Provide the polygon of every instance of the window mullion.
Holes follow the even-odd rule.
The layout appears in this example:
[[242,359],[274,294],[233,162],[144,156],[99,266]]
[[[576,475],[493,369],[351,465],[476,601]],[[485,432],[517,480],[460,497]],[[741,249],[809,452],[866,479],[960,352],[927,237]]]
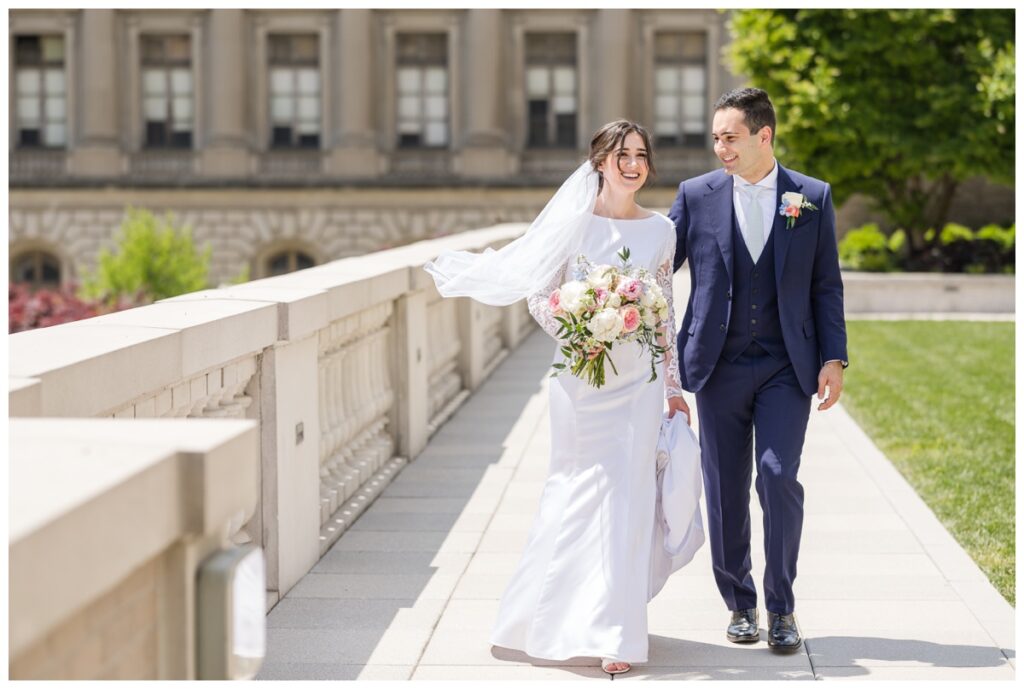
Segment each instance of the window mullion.
[[545,95],[547,106],[545,132],[544,138],[546,146],[551,147],[554,143],[555,122],[553,108],[554,95],[553,74],[553,69],[550,63],[544,65],[547,75],[547,91]]
[[163,75],[166,102],[164,112],[164,125],[162,135],[161,146],[168,147],[171,141],[171,128],[173,125],[173,85],[172,70],[165,64],[160,68]]
[[686,98],[685,83],[685,64],[680,64],[676,66],[677,84],[677,91],[678,95],[677,102],[677,127],[676,138],[677,144],[681,146],[685,145],[686,136],[685,131],[686,124],[684,103]]
[[299,125],[298,72],[298,68],[294,61],[290,61],[291,63],[288,68],[290,79],[290,88],[289,97],[292,103],[292,112],[290,124],[291,132],[291,147],[298,147],[299,141]]

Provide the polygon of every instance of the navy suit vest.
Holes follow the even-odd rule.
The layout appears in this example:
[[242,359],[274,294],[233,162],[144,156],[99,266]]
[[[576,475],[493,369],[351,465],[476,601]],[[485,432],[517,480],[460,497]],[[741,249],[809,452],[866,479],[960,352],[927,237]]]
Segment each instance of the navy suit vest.
[[729,361],[734,361],[752,342],[756,342],[774,358],[781,359],[788,356],[783,339],[778,307],[774,253],[775,230],[771,233],[756,263],[752,260],[734,214],[733,219],[734,274],[733,299],[730,321],[722,356]]

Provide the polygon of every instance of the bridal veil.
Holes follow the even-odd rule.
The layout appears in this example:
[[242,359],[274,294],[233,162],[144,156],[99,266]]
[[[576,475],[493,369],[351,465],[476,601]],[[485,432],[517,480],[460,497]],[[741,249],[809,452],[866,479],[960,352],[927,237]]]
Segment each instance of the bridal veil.
[[523,235],[497,250],[489,248],[480,253],[445,249],[436,259],[425,264],[424,269],[433,277],[439,293],[444,297],[468,296],[482,303],[497,306],[509,305],[542,289],[552,278],[579,244],[582,233],[592,215],[597,195],[599,176],[588,159],[583,162],[562,185]]

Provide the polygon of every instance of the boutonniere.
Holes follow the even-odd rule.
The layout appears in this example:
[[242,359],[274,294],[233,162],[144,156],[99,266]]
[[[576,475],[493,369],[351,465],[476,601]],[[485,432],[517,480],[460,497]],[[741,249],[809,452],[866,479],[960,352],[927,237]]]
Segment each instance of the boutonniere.
[[787,229],[792,229],[797,218],[799,218],[803,209],[818,210],[816,206],[809,202],[804,195],[796,192],[787,192],[782,195],[782,202],[779,208],[779,214],[787,218],[786,223]]

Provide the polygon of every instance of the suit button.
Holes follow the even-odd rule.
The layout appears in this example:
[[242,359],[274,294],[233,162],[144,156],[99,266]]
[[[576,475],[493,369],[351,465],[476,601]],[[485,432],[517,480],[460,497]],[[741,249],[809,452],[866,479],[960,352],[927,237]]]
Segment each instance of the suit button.
[[752,289],[752,293],[755,294],[759,293],[758,292],[758,290],[756,287]]
[[757,321],[756,319],[751,319],[751,323],[752,325],[756,325]]
[[757,305],[756,304],[752,304],[751,306],[752,310],[756,310],[757,309]]
[[725,324],[720,324],[720,331],[725,331],[726,327]]
[[732,295],[731,291],[728,291],[727,294],[727,299],[731,299]]
[[759,273],[755,271],[753,274],[753,276],[755,279],[759,277]]
[[752,337],[756,337],[758,334],[758,332],[756,331],[752,331]]

